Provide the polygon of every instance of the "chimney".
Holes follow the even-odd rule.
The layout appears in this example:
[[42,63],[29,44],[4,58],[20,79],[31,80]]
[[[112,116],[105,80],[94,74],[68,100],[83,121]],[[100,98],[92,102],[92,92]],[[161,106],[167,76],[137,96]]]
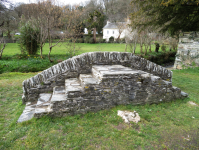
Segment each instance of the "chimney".
[[107,25],[111,22],[108,20],[107,23]]

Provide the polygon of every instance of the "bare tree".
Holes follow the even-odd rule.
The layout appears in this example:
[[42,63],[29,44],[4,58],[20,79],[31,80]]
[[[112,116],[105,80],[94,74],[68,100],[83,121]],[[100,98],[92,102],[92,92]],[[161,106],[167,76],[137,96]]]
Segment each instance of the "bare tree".
[[[82,9],[79,9],[79,8],[78,4],[77,6],[73,6],[73,8],[72,9],[64,8],[64,17],[62,18],[66,18],[63,21],[67,30],[65,31],[64,36],[65,41],[64,45],[66,48],[66,49],[70,56],[71,57],[77,54],[81,48],[81,46],[77,44],[76,43],[78,39],[79,38],[83,36],[83,29],[82,31],[83,22],[82,18],[84,14]],[[69,40],[70,38],[70,42]]]
[[2,39],[1,37],[0,42],[0,60],[2,58],[3,50],[5,49],[6,43],[3,37]]
[[46,20],[42,15],[36,19],[32,18],[32,23],[33,27],[38,29],[40,31],[35,33],[37,34],[36,38],[38,39],[36,39],[39,44],[40,50],[40,57],[43,58],[43,54],[42,56],[43,51],[43,47],[45,44],[48,37],[48,31],[46,27]]
[[140,45],[140,52],[142,55],[143,51],[143,47],[145,38],[145,34],[142,30],[142,32],[140,32],[138,38],[138,42]]
[[146,55],[149,47],[149,38],[147,33],[145,31],[145,36],[144,34],[143,39],[144,43],[143,44],[145,49],[144,54],[145,55]]
[[129,48],[130,52],[135,54],[136,46],[137,48],[138,38],[138,34],[136,30],[135,29],[132,33],[132,31],[129,27],[127,30],[128,34],[125,38],[126,43],[126,47],[125,52],[127,51],[127,46]]
[[105,9],[105,13],[108,18],[111,22],[120,22],[124,21],[125,18],[129,17],[130,14],[132,10],[130,3],[131,3],[131,0],[124,0],[126,1],[122,0],[101,0],[103,4]]
[[116,22],[116,24],[118,28],[118,34],[119,32],[117,40],[119,40],[122,33],[127,27],[127,23],[125,22]]
[[[49,1],[44,1],[40,3],[45,7],[43,8],[45,8],[42,13],[44,14],[42,15],[45,15],[46,24],[45,24],[47,29],[47,34],[49,45],[49,50],[48,57],[50,62],[53,62],[53,60],[51,60],[50,55],[51,52],[53,47],[57,46],[60,41],[62,41],[62,38],[61,38],[54,44],[53,45],[52,36],[52,29],[55,28],[61,24],[61,20],[62,14],[63,13],[62,8],[56,5],[55,6],[55,1],[51,0],[47,0]],[[46,32],[46,30],[42,30]],[[42,41],[41,42],[42,44]]]

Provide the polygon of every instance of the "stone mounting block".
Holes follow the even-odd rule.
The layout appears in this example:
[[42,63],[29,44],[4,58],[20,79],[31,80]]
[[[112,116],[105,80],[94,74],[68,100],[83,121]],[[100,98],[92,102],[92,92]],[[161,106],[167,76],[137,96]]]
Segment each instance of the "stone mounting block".
[[109,52],[97,52],[93,53],[86,53],[72,58],[58,64],[23,82],[23,103],[27,103],[24,111],[18,120],[19,123],[30,119],[33,117],[39,118],[45,115],[56,117],[78,114],[83,114],[90,111],[95,112],[104,109],[109,109],[117,105],[122,105],[131,104],[133,105],[159,103],[165,101],[169,101],[189,96],[178,88],[173,86],[172,85],[172,72],[149,61],[129,53]]

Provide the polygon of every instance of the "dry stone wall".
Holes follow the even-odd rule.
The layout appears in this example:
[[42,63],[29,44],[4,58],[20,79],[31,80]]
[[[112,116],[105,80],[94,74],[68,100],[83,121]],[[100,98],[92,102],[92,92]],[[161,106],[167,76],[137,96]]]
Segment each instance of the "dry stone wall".
[[[176,56],[174,67],[176,69],[181,69],[189,67],[199,67],[199,38],[198,38],[190,39],[191,35],[189,33],[187,34],[186,34],[182,37],[179,39],[178,50]],[[198,36],[196,33],[196,37],[197,36],[199,37],[199,33]]]
[[58,86],[63,86],[65,82],[65,79],[70,78],[76,78],[81,74],[86,74],[91,73],[92,66],[95,65],[120,65],[132,68],[132,69],[141,70],[160,77],[164,80],[169,81],[173,80],[172,79],[172,71],[168,70],[165,68],[147,60],[143,58],[136,56],[131,53],[113,52],[89,52],[91,53],[86,53],[73,57],[55,65],[47,69],[33,77],[24,81],[23,82],[23,95],[22,99],[23,103],[35,101],[38,99],[40,93],[46,93],[51,92],[53,91],[53,87]]
[[[50,103],[51,103],[51,110],[45,113],[37,112],[34,116],[38,118],[46,114],[50,116],[57,117],[78,114],[84,114],[88,112],[94,112],[105,109],[109,109],[117,105],[125,105],[130,104],[134,105],[158,103],[178,99],[183,97],[180,89],[176,87],[173,87],[171,82],[163,80],[160,77],[152,75],[143,71],[132,69],[119,65],[94,65],[92,68],[92,74],[80,74],[79,78],[70,78],[65,80],[65,87],[55,87]],[[65,89],[65,94],[61,94],[62,90],[64,92]]]

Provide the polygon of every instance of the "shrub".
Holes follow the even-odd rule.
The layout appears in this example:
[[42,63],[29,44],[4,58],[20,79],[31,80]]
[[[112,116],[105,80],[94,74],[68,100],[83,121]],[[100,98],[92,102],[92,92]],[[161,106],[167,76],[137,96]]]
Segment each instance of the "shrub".
[[84,43],[89,43],[90,37],[89,38],[88,36],[84,38]]
[[165,52],[166,50],[166,45],[162,44],[161,46],[161,50]]
[[91,30],[88,30],[88,36],[90,37],[94,36],[93,35]]
[[99,43],[105,43],[106,41],[106,40],[102,38],[98,38],[97,41]]
[[82,38],[77,39],[79,40],[79,43],[84,43],[84,39]]
[[22,55],[24,53],[28,53],[29,55],[33,55],[37,54],[38,50],[39,50],[39,46],[37,41],[37,37],[39,33],[39,30],[32,28],[31,24],[28,22],[26,23],[20,27],[20,32],[21,34],[19,38],[19,42]]
[[90,38],[89,41],[90,44],[93,44],[94,42],[94,38]]
[[176,51],[169,51],[167,52],[151,53],[148,55],[147,56],[141,55],[141,57],[143,57],[150,61],[155,63],[159,65],[162,65],[166,63],[172,63],[170,62],[174,63],[175,59]]
[[114,41],[114,37],[112,35],[109,39],[109,42],[113,42]]
[[120,41],[122,43],[126,43],[125,38],[121,38]]

